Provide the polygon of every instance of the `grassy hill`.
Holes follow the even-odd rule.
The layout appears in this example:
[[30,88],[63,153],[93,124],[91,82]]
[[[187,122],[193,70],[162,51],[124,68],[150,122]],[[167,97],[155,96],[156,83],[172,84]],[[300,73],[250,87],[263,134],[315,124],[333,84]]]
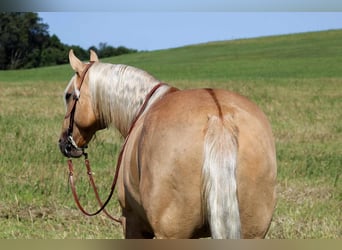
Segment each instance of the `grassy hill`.
[[[342,151],[342,29],[321,32],[216,42],[150,52],[144,52],[103,59],[104,62],[129,64],[146,70],[162,81],[181,88],[214,87],[234,90],[250,98],[262,108],[270,120],[276,141],[278,168],[278,203],[268,238],[341,238],[342,190],[341,179]],[[62,93],[73,73],[69,65],[16,71],[0,71],[0,181],[1,185],[0,200],[0,231],[0,238],[112,238],[122,237],[120,228],[101,216],[89,219],[82,216],[75,207],[67,182],[66,162],[56,146],[65,110],[62,98]],[[114,130],[101,131],[90,145],[88,152],[94,168],[101,195],[105,197],[110,187],[118,150],[123,142]],[[75,160],[79,189],[82,194],[82,201],[91,211],[97,207],[89,191],[86,174],[81,161]],[[111,212],[119,214],[118,204],[115,197],[110,206]]]
[[[328,31],[279,36],[208,43],[172,49],[125,55],[106,59],[102,61],[117,64],[126,64],[138,67],[150,72],[165,81],[186,80],[195,80],[224,81],[232,79],[289,78],[341,77],[342,73],[340,66],[342,62],[342,30]],[[66,81],[72,72],[68,65],[18,71],[0,71],[0,81]]]

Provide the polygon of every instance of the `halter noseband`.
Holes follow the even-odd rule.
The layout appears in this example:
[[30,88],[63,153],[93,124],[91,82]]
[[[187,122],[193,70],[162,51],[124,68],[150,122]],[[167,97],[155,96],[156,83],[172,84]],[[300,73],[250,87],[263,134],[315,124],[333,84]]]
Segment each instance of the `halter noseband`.
[[73,134],[74,118],[76,107],[77,102],[79,99],[80,95],[80,91],[86,75],[91,66],[94,64],[94,61],[90,61],[89,64],[86,64],[86,67],[82,73],[80,77],[80,81],[78,82],[74,91],[73,92],[73,100],[72,107],[69,112],[65,115],[65,119],[69,118],[69,126],[67,130],[67,139],[69,144],[67,146],[67,150],[71,152],[72,148],[77,151],[82,151],[83,155],[84,153],[84,149],[87,148],[87,144],[83,147],[78,147],[78,146],[74,140],[72,134]]

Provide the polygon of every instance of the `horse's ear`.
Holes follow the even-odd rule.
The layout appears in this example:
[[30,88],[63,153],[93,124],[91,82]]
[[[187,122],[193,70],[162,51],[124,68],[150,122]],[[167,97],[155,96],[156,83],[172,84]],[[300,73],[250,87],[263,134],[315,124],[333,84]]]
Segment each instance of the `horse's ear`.
[[80,73],[82,72],[84,67],[84,63],[81,62],[75,55],[72,49],[69,52],[69,61],[72,68],[75,72]]
[[97,62],[99,61],[98,57],[95,51],[94,50],[90,50],[90,61]]

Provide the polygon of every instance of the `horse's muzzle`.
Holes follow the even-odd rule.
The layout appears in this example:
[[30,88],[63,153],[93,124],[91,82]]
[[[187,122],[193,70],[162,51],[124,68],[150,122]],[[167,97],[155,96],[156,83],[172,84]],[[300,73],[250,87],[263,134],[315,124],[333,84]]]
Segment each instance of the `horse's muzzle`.
[[84,150],[81,148],[77,148],[67,139],[59,139],[59,147],[61,152],[65,157],[72,158],[77,158],[81,157],[84,153]]

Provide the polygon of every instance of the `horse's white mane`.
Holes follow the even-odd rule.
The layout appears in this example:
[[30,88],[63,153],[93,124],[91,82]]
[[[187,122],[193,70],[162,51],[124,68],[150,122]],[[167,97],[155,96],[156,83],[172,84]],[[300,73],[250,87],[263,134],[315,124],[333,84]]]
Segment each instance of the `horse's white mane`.
[[[89,88],[91,95],[94,110],[106,127],[112,124],[124,135],[126,134],[132,122],[149,91],[159,82],[158,80],[146,72],[137,68],[121,64],[117,65],[105,63],[96,63],[89,69]],[[165,92],[165,88],[164,91],[159,90],[159,95]]]

